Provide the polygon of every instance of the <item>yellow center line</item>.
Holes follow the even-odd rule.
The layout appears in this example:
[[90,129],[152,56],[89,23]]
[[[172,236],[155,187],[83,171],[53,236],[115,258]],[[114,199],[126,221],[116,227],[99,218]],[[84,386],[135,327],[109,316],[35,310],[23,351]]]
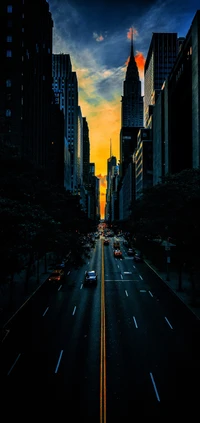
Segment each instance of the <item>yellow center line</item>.
[[106,423],[106,351],[105,330],[105,290],[104,269],[104,248],[103,239],[102,242],[102,268],[101,289],[101,329],[100,356],[100,423]]

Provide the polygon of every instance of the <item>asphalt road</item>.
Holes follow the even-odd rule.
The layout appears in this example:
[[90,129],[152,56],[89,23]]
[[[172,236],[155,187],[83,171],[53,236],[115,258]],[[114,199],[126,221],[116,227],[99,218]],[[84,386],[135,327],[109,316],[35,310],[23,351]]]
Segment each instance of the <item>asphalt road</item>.
[[[187,411],[192,418],[199,401],[200,359],[200,325],[198,320],[145,263],[134,263],[132,257],[127,257],[126,248],[121,244],[123,259],[114,259],[111,238],[109,246],[103,246],[100,238],[91,252],[91,256],[84,266],[68,275],[68,282],[62,285],[46,282],[38,292],[22,309],[10,323],[7,334],[1,346],[1,380],[5,397],[9,395],[10,401],[18,399],[36,399],[46,396],[54,402],[64,401],[68,412],[73,414],[73,419],[78,418],[93,422],[108,423],[115,421],[131,422],[143,417],[159,417],[163,420],[173,407],[173,417],[185,417]],[[95,269],[98,274],[98,287],[82,287],[85,269]]]

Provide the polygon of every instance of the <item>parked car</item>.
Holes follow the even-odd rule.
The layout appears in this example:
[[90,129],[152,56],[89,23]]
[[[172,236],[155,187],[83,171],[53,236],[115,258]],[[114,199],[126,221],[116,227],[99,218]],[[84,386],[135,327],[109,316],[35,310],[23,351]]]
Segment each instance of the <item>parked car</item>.
[[91,285],[95,285],[96,287],[97,283],[97,274],[95,270],[85,271],[85,276],[83,284],[85,286]]

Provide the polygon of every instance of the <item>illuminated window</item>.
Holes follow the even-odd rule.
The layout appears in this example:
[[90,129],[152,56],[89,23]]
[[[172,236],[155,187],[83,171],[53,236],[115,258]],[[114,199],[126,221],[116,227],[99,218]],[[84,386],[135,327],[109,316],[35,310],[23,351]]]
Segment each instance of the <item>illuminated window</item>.
[[12,42],[12,37],[13,36],[9,35],[7,37],[7,42]]
[[7,50],[6,55],[6,57],[12,57],[12,51],[11,50]]
[[12,5],[8,5],[7,8],[7,13],[12,13]]

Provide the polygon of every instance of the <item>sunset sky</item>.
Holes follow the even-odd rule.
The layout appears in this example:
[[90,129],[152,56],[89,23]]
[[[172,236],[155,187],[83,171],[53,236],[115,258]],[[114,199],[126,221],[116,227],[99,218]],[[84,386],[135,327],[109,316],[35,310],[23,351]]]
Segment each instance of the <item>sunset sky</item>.
[[130,28],[134,29],[134,52],[139,71],[142,87],[143,96],[143,75],[144,65],[153,32],[177,32],[178,36],[186,36],[196,12],[200,7],[199,0],[168,0],[164,1],[142,0],[126,0],[119,2],[115,0],[101,0],[97,2],[90,0],[49,0],[49,5],[54,24],[53,33],[53,53],[63,53],[70,54],[72,70],[77,72],[79,96],[79,103],[82,113],[86,118],[89,126],[90,146],[90,161],[95,163],[95,175],[101,179],[101,217],[104,218],[104,213],[106,182],[107,160],[110,156],[110,139],[112,146],[112,154],[119,159],[119,136],[121,124],[121,98],[127,63],[130,52]]

